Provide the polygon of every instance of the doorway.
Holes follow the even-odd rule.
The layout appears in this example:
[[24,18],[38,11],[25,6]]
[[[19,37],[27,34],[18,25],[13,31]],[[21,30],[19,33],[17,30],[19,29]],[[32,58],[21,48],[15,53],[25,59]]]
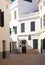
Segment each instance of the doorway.
[[45,54],[45,40],[44,38],[41,42],[41,53],[44,54]]
[[43,48],[45,51],[45,39],[43,39]]
[[22,53],[26,53],[26,40],[22,40]]
[[42,51],[44,55],[45,53],[45,39],[43,39],[43,51]]
[[11,41],[10,43],[10,54],[11,52]]
[[16,42],[12,42],[12,50],[18,49],[17,48]]
[[11,54],[17,54],[18,53],[17,46],[17,42],[12,42],[12,49]]
[[5,42],[7,41],[3,40],[2,43],[3,41],[3,58],[6,58],[6,54],[5,47]]

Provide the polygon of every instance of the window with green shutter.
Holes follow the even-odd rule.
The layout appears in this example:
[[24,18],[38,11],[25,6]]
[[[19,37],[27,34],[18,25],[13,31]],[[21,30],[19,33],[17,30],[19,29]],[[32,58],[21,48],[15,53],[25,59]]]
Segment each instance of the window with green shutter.
[[35,21],[32,21],[31,24],[31,31],[35,31]]
[[38,49],[38,39],[33,39],[33,49]]
[[14,26],[13,29],[14,33],[17,34],[17,27]]
[[10,29],[10,36],[11,34],[11,27]]
[[25,23],[21,23],[21,32],[25,32]]

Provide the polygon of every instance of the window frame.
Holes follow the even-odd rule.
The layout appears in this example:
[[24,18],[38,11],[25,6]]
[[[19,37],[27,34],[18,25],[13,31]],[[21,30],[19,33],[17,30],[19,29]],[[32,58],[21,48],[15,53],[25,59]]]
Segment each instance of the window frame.
[[25,32],[25,23],[21,23],[21,32]]
[[4,11],[3,13],[0,9],[0,27],[4,27]]
[[[38,39],[33,39],[33,49],[38,49]],[[35,46],[34,47],[34,45],[35,45]],[[36,45],[37,45],[37,46],[36,47]]]
[[40,19],[40,28],[42,28],[42,16]]
[[32,21],[31,24],[31,31],[35,31],[35,21]]
[[31,40],[31,35],[28,35],[28,40]]
[[16,15],[16,11],[14,11],[14,19],[18,18],[17,17]]
[[16,35],[17,33],[17,26],[13,26],[13,30]]
[[45,13],[43,16],[43,27],[45,27]]
[[45,6],[45,1],[43,1],[43,6]]

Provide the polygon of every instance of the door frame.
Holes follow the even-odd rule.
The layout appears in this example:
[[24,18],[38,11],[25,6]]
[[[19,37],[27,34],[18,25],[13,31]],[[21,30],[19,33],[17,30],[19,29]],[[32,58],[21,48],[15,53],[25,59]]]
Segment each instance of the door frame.
[[44,47],[44,43],[45,39],[41,39],[41,55],[43,52],[44,49],[45,51]]
[[20,41],[22,42],[22,53],[26,53],[26,40],[25,40]]
[[3,44],[3,58],[6,58],[6,40],[2,40]]

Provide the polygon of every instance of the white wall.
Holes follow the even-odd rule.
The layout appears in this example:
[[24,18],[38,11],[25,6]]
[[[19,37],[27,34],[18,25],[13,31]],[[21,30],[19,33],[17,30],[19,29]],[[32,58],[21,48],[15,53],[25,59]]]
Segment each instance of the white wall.
[[26,40],[27,48],[28,49],[33,49],[33,39],[38,39],[38,49],[40,53],[41,44],[40,39],[40,35],[39,34],[35,34],[31,35],[31,40],[28,40],[28,34],[26,35],[21,35],[23,36],[19,35],[18,38],[21,42],[21,40]]
[[[25,39],[27,41],[27,45],[31,48],[33,48],[33,39],[38,39],[38,48],[40,52],[40,46],[41,48],[40,43],[40,37],[38,33],[40,32],[40,20],[39,15],[37,16],[36,17],[37,13],[36,15],[32,13],[29,17],[28,19],[28,15],[26,19],[26,17],[20,18],[19,22],[18,23],[18,27],[17,25],[18,29],[17,32],[18,30],[18,35],[19,35],[18,39],[21,40]],[[31,30],[31,26],[30,28],[31,24],[32,21],[35,21],[35,31],[33,33]],[[21,33],[21,23],[25,23],[25,32],[23,33]],[[28,40],[28,34],[29,35],[31,35],[31,40]],[[26,34],[27,36],[25,36]],[[31,15],[32,15],[32,16],[31,17]],[[35,15],[35,16],[34,17],[34,15]]]
[[[13,28],[13,26],[17,26],[17,34],[15,36],[14,31],[11,36],[11,37],[13,41],[17,41],[17,47],[18,45],[18,39],[20,39],[20,40],[25,38],[27,41],[28,45],[32,47],[33,49],[33,39],[39,39],[39,36],[35,34],[39,33],[40,29],[40,24],[39,13],[34,12],[36,13],[32,13],[31,12],[36,11],[38,10],[38,4],[37,4],[39,0],[33,0],[33,3],[27,2],[28,1],[19,0],[17,5],[16,3],[15,5],[15,1],[11,6],[12,6],[11,9],[11,20],[10,27]],[[18,17],[18,13],[20,17],[22,17],[20,15],[22,15],[30,12],[30,13],[32,14],[28,15],[30,14],[26,15],[25,16],[25,17],[19,18],[21,19],[17,18],[16,21],[14,18],[14,13],[15,9],[17,12],[17,17]],[[35,31],[33,32],[30,31],[30,22],[33,22],[31,21],[35,21]],[[25,32],[23,33],[21,33],[21,23],[25,23]],[[31,40],[29,42],[28,37],[29,33],[31,36]],[[38,49],[40,49],[40,40],[38,40],[38,46],[39,44]],[[20,37],[17,36],[19,35],[27,35],[27,37],[23,36],[23,37],[18,36]],[[32,35],[33,34],[35,35]]]
[[[35,34],[35,33],[39,33],[40,30],[40,20],[39,17],[36,17],[36,15],[34,13],[35,17],[33,18],[33,17],[31,18],[31,16],[29,16],[29,19],[25,17],[25,19],[21,19],[21,20],[19,20],[19,22],[18,22],[18,28],[17,28],[18,29],[17,31],[18,31],[18,35],[28,35],[28,34]],[[31,30],[31,23],[32,21],[35,21],[35,31],[32,32]],[[25,23],[25,32],[21,33],[21,23]],[[32,16],[33,16],[33,15]]]
[[[18,9],[17,4],[17,0],[13,2],[10,6],[10,8],[11,20],[9,24],[12,31],[13,31],[11,35],[10,36],[12,39],[12,41],[17,42],[17,34],[15,34],[13,30],[13,26],[18,26]],[[14,11],[16,11],[16,20],[14,17]]]

